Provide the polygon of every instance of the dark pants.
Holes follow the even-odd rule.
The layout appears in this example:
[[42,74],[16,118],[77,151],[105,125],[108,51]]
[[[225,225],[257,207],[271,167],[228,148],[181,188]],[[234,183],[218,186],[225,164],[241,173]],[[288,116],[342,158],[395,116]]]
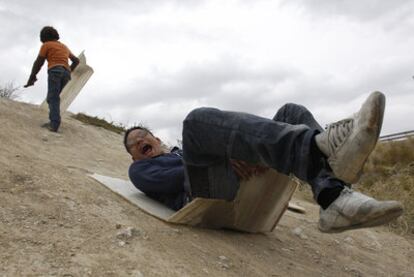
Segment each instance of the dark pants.
[[48,70],[48,85],[47,102],[49,106],[49,115],[50,125],[53,130],[58,130],[61,122],[60,111],[60,94],[66,84],[67,84],[71,77],[69,70],[62,66],[57,66]]
[[230,163],[230,159],[242,160],[255,165],[264,165],[275,169],[279,172],[287,175],[292,174],[311,185],[314,196],[317,201],[322,191],[335,190],[343,190],[344,183],[334,177],[323,155],[317,148],[314,137],[323,130],[308,110],[302,106],[294,104],[286,104],[277,113],[272,120],[245,113],[223,111],[212,108],[201,108],[193,110],[184,120],[183,131],[183,145],[184,159],[193,197],[217,198],[230,200],[234,199],[239,187],[239,181]]

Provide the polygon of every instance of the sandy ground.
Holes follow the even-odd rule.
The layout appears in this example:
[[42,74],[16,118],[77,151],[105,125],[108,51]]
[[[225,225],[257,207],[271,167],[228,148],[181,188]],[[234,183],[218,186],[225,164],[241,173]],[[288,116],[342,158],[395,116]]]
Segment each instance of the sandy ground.
[[386,226],[331,235],[320,233],[316,228],[318,207],[301,199],[298,193],[294,201],[308,209],[304,215],[287,212],[273,233],[255,235],[223,230],[211,230],[166,224],[144,213],[87,176],[92,172],[120,178],[127,178],[127,169],[131,159],[124,153],[121,136],[96,127],[86,125],[65,115],[60,133],[54,134],[38,126],[47,121],[47,114],[32,105],[0,99],[0,276],[7,276],[337,276],[414,276],[414,240],[388,232]]

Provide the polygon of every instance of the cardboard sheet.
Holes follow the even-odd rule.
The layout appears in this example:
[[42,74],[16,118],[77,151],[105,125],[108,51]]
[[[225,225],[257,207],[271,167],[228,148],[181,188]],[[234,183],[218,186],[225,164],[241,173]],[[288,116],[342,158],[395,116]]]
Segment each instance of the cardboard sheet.
[[[80,92],[91,76],[94,73],[93,68],[86,64],[86,58],[83,51],[78,57],[80,61],[78,65],[75,69],[71,74],[71,79],[66,85],[63,89],[60,95],[61,102],[60,105],[60,109],[61,113],[65,112]],[[48,105],[45,99],[41,105],[40,104],[41,109],[48,110]]]
[[267,173],[251,178],[248,182],[241,182],[239,191],[236,197],[233,201],[229,201],[214,199],[196,198],[180,210],[176,212],[172,210],[160,203],[151,199],[132,185],[129,181],[96,174],[91,175],[91,177],[141,209],[145,212],[163,221],[176,224],[182,224],[212,228],[225,228],[254,233],[259,232],[268,232],[273,230],[288,207],[291,198],[296,188],[296,183],[290,181],[289,177],[278,173],[270,169]]

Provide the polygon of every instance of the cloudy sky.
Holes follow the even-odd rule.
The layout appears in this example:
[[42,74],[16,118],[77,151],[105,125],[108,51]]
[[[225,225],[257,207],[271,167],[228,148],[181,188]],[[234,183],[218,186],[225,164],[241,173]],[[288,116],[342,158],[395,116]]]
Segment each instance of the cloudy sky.
[[[62,40],[75,54],[85,50],[88,62],[96,71],[69,109],[73,112],[82,112],[127,125],[142,123],[149,125],[156,134],[172,145],[180,137],[182,120],[189,111],[198,106],[214,106],[222,109],[244,111],[271,118],[278,108],[286,102],[300,103],[308,107],[322,124],[341,119],[357,110],[368,93],[375,90],[383,91],[387,97],[387,106],[382,134],[414,129],[414,65],[414,2],[402,0],[369,0],[357,1],[335,0],[291,0],[287,1],[237,0],[146,0],[134,1],[108,0],[104,1],[0,0],[0,23],[2,27],[0,39],[0,85],[12,81],[17,85],[24,85],[30,73],[31,66],[40,48],[39,31],[44,25],[51,25],[58,29]],[[46,94],[46,66],[44,66],[34,87],[22,89],[20,100],[37,104],[42,102]]]

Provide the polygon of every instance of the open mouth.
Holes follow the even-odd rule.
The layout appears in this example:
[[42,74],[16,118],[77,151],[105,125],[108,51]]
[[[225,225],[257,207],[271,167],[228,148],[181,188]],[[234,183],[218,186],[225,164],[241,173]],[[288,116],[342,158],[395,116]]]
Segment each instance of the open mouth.
[[146,144],[142,147],[141,152],[141,154],[145,155],[149,153],[152,149],[152,146],[147,144]]

